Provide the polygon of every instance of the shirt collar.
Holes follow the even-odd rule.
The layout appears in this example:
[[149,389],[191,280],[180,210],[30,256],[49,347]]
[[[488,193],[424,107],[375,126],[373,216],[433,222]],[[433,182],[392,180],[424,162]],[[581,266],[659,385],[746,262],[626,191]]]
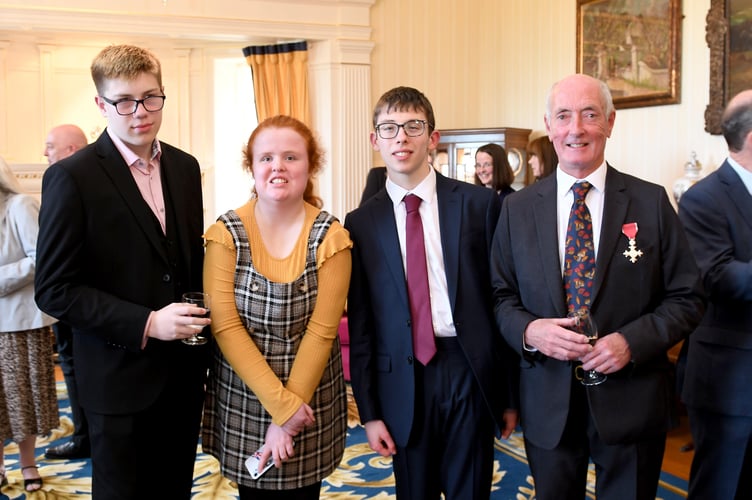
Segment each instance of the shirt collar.
[[421,198],[424,203],[432,203],[434,195],[436,191],[436,174],[434,169],[428,164],[428,174],[416,187],[409,191],[396,184],[387,177],[386,184],[386,190],[394,205],[398,204],[403,201],[404,196],[411,193]]
[[571,189],[571,188],[574,183],[587,180],[599,193],[604,193],[607,170],[607,165],[605,160],[599,167],[585,178],[583,179],[579,179],[565,172],[561,168],[557,168],[556,172],[557,178],[557,193],[559,198],[563,198]]
[[[110,132],[109,128],[106,128],[108,135],[128,166],[132,166],[137,163],[140,157],[136,154],[118,137],[114,134]],[[152,152],[150,161],[159,161],[161,158],[161,146],[159,141],[156,138],[152,144]]]
[[737,161],[730,157],[728,157],[727,160],[732,169],[738,174],[749,193],[752,194],[752,172],[751,172],[743,167]]

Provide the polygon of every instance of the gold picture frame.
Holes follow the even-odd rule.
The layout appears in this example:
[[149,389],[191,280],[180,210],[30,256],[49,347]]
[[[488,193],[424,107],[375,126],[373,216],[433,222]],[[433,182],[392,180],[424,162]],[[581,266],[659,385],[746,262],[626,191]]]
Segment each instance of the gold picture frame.
[[749,88],[752,74],[752,62],[749,58],[752,54],[752,44],[747,34],[752,24],[752,18],[748,11],[750,5],[749,1],[739,0],[711,0],[711,6],[706,17],[706,39],[710,53],[709,103],[705,111],[705,129],[709,134],[721,135],[721,117],[728,100],[740,91]]
[[673,104],[680,103],[681,23],[682,19],[681,0],[658,0],[651,2],[636,0],[577,0],[577,71],[605,81],[611,90],[616,109]]

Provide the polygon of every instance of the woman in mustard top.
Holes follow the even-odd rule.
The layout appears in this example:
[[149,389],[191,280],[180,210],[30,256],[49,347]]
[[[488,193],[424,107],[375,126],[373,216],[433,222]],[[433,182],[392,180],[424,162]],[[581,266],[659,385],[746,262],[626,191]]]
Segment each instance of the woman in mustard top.
[[[207,248],[204,269],[204,288],[212,298],[212,330],[216,343],[208,381],[202,440],[204,450],[219,459],[222,474],[238,484],[241,499],[277,498],[318,499],[322,480],[337,468],[343,454],[346,432],[346,396],[337,327],[345,305],[351,269],[351,241],[347,232],[333,216],[321,210],[321,200],[313,194],[312,178],[323,167],[323,154],[309,127],[289,116],[277,116],[264,120],[251,135],[245,151],[245,166],[254,176],[256,196],[243,206],[225,214],[206,231]],[[261,463],[272,457],[275,467],[254,480],[244,465],[247,458],[263,445]]]

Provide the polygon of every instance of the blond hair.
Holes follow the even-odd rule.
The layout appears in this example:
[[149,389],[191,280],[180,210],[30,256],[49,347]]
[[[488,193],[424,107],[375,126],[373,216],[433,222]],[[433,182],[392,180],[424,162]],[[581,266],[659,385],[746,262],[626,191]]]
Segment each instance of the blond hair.
[[23,192],[23,190],[18,180],[9,165],[0,156],[0,192],[7,194],[19,194]]
[[140,47],[129,45],[113,45],[105,48],[96,56],[91,65],[91,72],[97,91],[101,96],[103,92],[106,81],[116,79],[134,80],[141,74],[145,73],[155,76],[161,90],[162,86],[161,66],[159,61],[153,53]]

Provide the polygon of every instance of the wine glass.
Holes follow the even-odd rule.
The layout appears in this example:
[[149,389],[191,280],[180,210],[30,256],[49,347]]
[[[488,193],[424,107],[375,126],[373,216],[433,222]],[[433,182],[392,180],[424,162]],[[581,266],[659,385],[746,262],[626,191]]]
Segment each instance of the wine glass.
[[[208,318],[210,315],[210,297],[208,294],[200,292],[187,292],[182,295],[182,302],[206,309],[205,314],[197,314],[191,316],[195,317]],[[205,344],[208,339],[198,333],[191,337],[182,339],[182,342],[188,345],[196,346]],[[189,325],[190,327],[200,331],[203,330],[204,326],[198,325]]]
[[[576,332],[586,336],[590,344],[594,345],[598,337],[598,331],[594,320],[587,309],[568,313],[567,318],[576,318],[576,323],[571,329]],[[600,384],[607,379],[606,375],[594,370],[583,370],[580,364],[576,370],[576,377],[584,386],[592,386]]]

